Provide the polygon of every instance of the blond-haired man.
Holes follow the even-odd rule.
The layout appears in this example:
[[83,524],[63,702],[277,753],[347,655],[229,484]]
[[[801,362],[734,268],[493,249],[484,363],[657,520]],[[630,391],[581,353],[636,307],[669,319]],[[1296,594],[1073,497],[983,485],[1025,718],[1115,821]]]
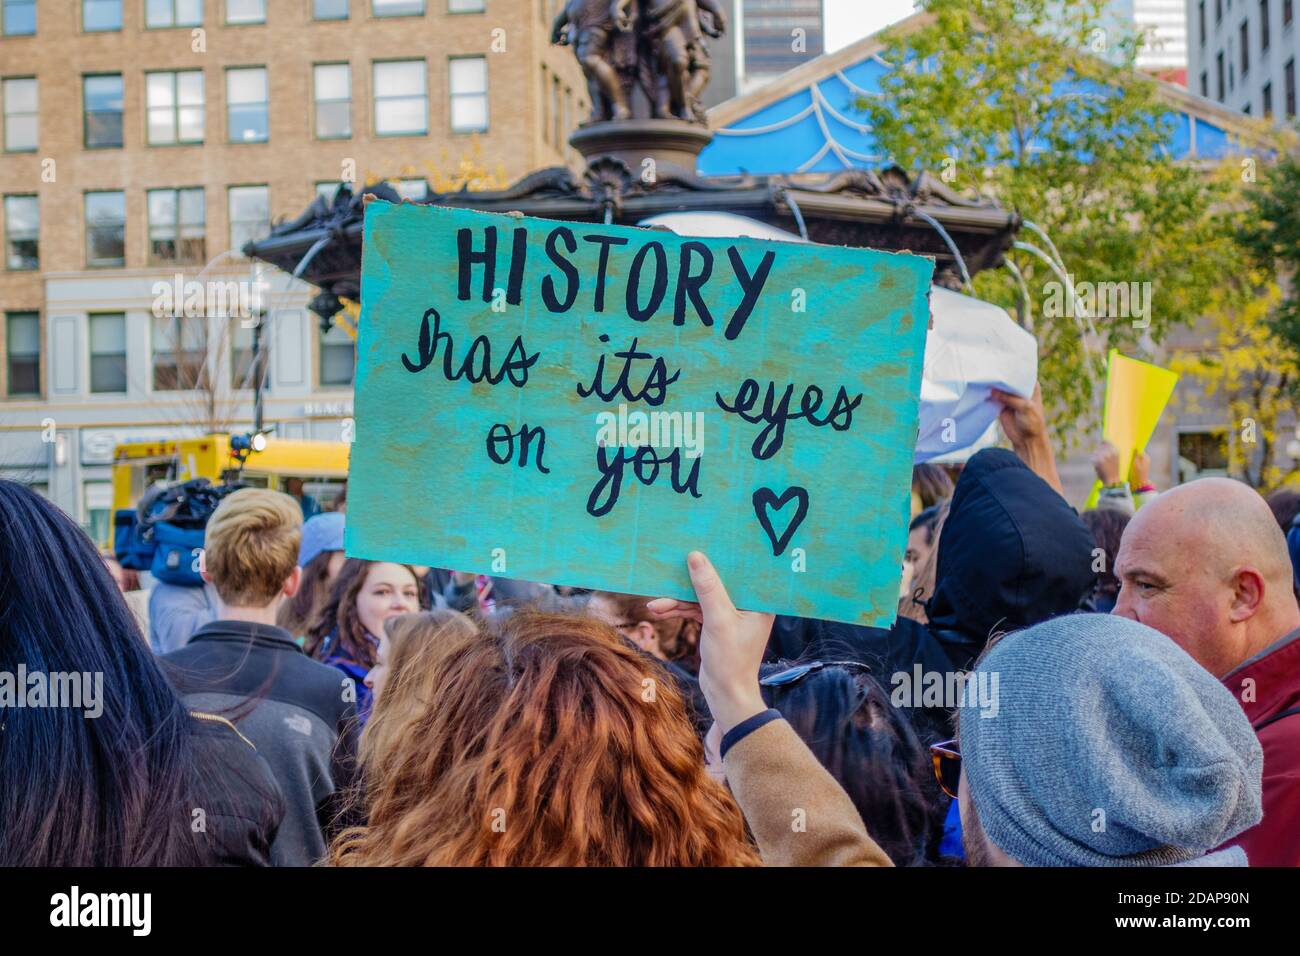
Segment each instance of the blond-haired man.
[[323,857],[330,829],[338,814],[339,796],[351,782],[355,753],[355,687],[335,669],[309,659],[288,632],[274,625],[281,604],[296,593],[302,574],[297,562],[302,522],[302,509],[288,494],[252,488],[235,491],[224,499],[207,524],[201,569],[217,594],[217,619],[199,628],[187,645],[160,658],[189,708],[227,715],[270,763],[285,800],[286,814],[270,853],[275,865],[309,865]]

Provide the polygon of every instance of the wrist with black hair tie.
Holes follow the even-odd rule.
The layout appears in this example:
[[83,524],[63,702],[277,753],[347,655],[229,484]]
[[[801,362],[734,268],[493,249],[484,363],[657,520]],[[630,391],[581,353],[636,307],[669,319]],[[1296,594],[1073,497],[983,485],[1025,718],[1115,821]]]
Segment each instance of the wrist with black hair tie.
[[723,736],[719,749],[719,757],[724,758],[729,750],[747,736],[768,723],[782,718],[781,714],[777,709],[770,708],[753,715],[735,726]]

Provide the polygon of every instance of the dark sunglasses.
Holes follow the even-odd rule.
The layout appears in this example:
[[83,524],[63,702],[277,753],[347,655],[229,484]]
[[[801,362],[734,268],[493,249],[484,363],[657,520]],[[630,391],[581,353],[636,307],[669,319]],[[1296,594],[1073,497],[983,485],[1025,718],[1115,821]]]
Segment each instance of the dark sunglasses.
[[769,675],[760,679],[760,685],[766,687],[779,687],[786,686],[796,683],[809,674],[822,669],[833,667],[843,667],[869,673],[871,668],[864,663],[857,661],[812,661],[796,665],[781,671]]
[[932,744],[929,748],[937,781],[944,793],[955,799],[958,794],[959,782],[961,771],[961,758],[959,742],[955,739]]

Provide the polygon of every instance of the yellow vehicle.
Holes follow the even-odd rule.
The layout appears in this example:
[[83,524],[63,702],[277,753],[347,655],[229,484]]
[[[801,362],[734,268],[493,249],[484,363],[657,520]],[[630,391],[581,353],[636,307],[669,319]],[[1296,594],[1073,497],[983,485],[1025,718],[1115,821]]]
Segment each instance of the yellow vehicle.
[[184,481],[204,477],[215,483],[236,475],[243,484],[309,496],[320,509],[328,509],[342,491],[348,475],[349,444],[345,442],[313,441],[258,436],[249,451],[241,473],[239,460],[232,451],[231,435],[211,434],[203,437],[170,441],[140,441],[116,445],[112,470],[113,510],[135,508],[145,492],[158,482]]

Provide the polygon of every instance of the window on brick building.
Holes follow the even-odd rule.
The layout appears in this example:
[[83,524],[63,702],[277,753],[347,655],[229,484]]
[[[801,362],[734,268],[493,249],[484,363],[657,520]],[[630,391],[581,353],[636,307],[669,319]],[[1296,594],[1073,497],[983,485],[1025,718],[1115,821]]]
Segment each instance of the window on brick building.
[[39,117],[37,80],[33,77],[10,77],[0,82],[0,97],[3,101],[3,117],[4,150],[11,152],[36,151],[38,143],[38,121]]
[[317,20],[331,20],[348,19],[349,14],[348,7],[348,0],[313,0],[313,18]]
[[270,218],[268,186],[263,185],[229,187],[228,194],[230,241],[230,249],[239,255],[245,243],[262,238],[269,232]]
[[231,25],[260,24],[266,22],[266,0],[226,0],[226,23]]
[[267,74],[266,67],[228,68],[226,75],[228,138],[231,143],[265,143],[269,137],[269,112]]
[[450,60],[450,107],[451,127],[454,132],[480,132],[488,130],[488,73],[486,56],[456,57]]
[[87,267],[119,267],[125,265],[125,237],[126,223],[125,194],[121,191],[86,192],[84,197],[86,237],[86,255]]
[[315,114],[315,133],[318,139],[345,139],[351,137],[351,88],[350,67],[347,63],[315,64],[313,71]]
[[19,312],[9,312],[6,317],[7,392],[8,396],[37,395],[40,391],[40,326],[39,313],[32,311]]
[[86,32],[119,31],[122,27],[122,0],[82,0],[82,29]]
[[203,264],[206,260],[205,194],[202,187],[180,189],[160,189],[147,191],[147,204],[150,262],[157,264]]
[[203,22],[203,0],[145,0],[145,20],[147,28],[189,27],[201,26]]
[[204,142],[204,118],[205,86],[203,73],[198,70],[188,71],[147,73],[145,77],[147,141],[150,145],[197,144]]
[[19,36],[34,35],[36,31],[36,0],[0,0],[2,7],[0,14],[0,33],[6,36]]
[[334,323],[327,332],[320,333],[319,342],[319,385],[324,386],[350,386],[353,382],[356,357],[355,342],[342,327]]
[[207,316],[152,316],[151,338],[152,352],[152,386],[155,391],[177,391],[203,388],[207,380]]
[[373,72],[375,131],[377,135],[424,135],[428,129],[428,107],[426,77],[426,65],[424,60],[375,62]]
[[372,12],[375,17],[409,16],[424,15],[424,0],[372,0]]
[[127,390],[125,314],[121,313],[99,313],[88,316],[89,334],[89,360],[90,392],[95,393],[123,393]]
[[86,148],[104,148],[121,147],[123,143],[123,81],[121,73],[83,76],[84,140]]
[[3,197],[5,266],[8,270],[21,271],[37,270],[39,266],[39,228],[40,222],[38,197],[34,195],[11,195]]

